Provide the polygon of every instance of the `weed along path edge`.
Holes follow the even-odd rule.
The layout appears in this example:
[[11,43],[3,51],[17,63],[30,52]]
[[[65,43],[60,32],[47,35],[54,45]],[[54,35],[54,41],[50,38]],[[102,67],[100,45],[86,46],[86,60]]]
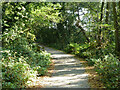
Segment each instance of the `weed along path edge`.
[[88,83],[88,74],[85,73],[85,69],[80,61],[79,59],[78,61],[77,57],[76,59],[74,55],[68,54],[67,54],[62,51],[47,47],[44,46],[44,49],[49,53],[51,53],[51,56],[53,60],[54,64],[54,71],[53,69],[51,77],[44,77],[42,81],[42,84],[44,84],[44,88],[90,88],[89,84]]

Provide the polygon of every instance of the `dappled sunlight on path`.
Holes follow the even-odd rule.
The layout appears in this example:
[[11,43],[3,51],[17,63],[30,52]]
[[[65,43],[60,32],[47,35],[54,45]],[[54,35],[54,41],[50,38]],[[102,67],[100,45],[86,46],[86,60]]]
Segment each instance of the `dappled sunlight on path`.
[[74,57],[74,55],[64,53],[64,52],[57,50],[51,48],[45,47],[45,50],[49,52],[49,54],[50,52],[53,59],[55,66],[51,77],[44,77],[43,80],[42,84],[43,83],[45,87],[46,88],[63,88],[61,87],[66,88],[64,87],[71,88],[89,88],[88,81],[88,74],[85,73],[85,69],[82,65],[82,63],[78,59]]

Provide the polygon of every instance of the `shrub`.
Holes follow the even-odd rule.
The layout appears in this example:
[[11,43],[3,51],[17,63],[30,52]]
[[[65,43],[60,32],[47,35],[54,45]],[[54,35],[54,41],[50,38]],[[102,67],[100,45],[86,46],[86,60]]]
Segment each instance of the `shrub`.
[[79,52],[79,46],[80,48],[79,44],[75,43],[71,43],[67,45],[67,48],[65,48],[65,51],[69,53],[78,54]]
[[72,53],[77,55],[81,57],[87,57],[91,55],[91,51],[90,53],[88,48],[90,47],[89,43],[80,45],[76,43],[71,43],[67,45],[67,49],[66,47],[65,50],[67,53]]
[[37,70],[39,75],[45,75],[47,71],[47,69],[49,66],[51,62],[50,59],[50,54],[46,52],[43,52],[39,53],[35,53],[34,57],[33,55],[34,59],[30,60],[32,61],[28,60],[28,62],[35,70]]
[[119,82],[120,78],[119,75],[120,77],[120,61],[116,58],[118,57],[113,56],[115,55],[109,54],[107,55],[102,59],[98,59],[95,63],[95,66],[96,70],[101,77],[102,75],[102,81],[106,84],[104,85],[108,88],[120,88],[119,84],[120,86],[120,80]]
[[88,58],[84,60],[88,61],[88,65],[91,66],[93,66],[97,60],[98,59],[92,58]]
[[2,75],[3,80],[2,84],[3,88],[18,88],[27,86],[28,82],[29,82],[33,79],[39,74],[40,75],[45,75],[47,71],[47,67],[48,69],[50,62],[51,64],[50,58],[50,54],[46,52],[40,51],[42,52],[36,52],[32,51],[31,57],[28,57],[28,55],[23,56],[19,56],[22,55],[18,52],[14,52],[13,50],[4,50],[2,54],[3,55],[2,60]]
[[[30,13],[29,4],[26,5],[26,3],[11,3],[7,2],[9,3],[3,3],[2,5],[4,13],[3,14],[2,25],[3,29],[2,40],[2,45],[4,50],[2,54],[2,63],[3,69],[2,67],[3,83],[2,81],[3,88],[17,88],[24,87],[30,79],[36,77],[37,73],[37,70],[40,75],[44,75],[50,63],[50,55],[45,52],[41,51],[37,44],[34,44],[36,38],[34,30],[32,26],[30,28],[30,24],[34,21],[32,21]],[[12,9],[9,9],[10,8]],[[14,13],[15,12],[17,13]],[[10,21],[12,22],[9,22]]]
[[80,52],[82,52],[88,50],[88,49],[90,46],[90,44],[88,43],[87,43],[80,45],[79,49],[80,47]]
[[31,80],[31,78],[36,78],[37,72],[31,69],[29,64],[26,63],[25,58],[21,57],[22,58],[17,58],[20,60],[15,61],[14,57],[13,59],[10,57],[6,58],[3,58],[2,61],[2,77],[3,83],[2,81],[3,88],[16,88],[25,87],[27,83],[27,82]]

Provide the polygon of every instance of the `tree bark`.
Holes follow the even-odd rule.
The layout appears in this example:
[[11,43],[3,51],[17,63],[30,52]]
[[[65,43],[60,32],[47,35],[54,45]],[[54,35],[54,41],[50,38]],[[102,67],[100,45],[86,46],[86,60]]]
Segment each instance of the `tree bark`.
[[120,27],[118,23],[117,13],[116,8],[116,3],[114,2],[112,2],[113,12],[114,23],[115,33],[115,49],[116,53],[119,52],[120,54]]
[[[101,33],[102,33],[101,26],[100,26],[98,38],[98,45],[101,46],[101,42],[102,38]],[[101,25],[103,17],[103,12],[104,2],[102,2],[101,10],[100,23]]]
[[107,3],[106,10],[106,19],[105,20],[106,24],[108,24],[108,20],[109,14],[109,10],[110,6],[108,1]]
[[81,29],[81,31],[85,37],[88,43],[90,42],[90,41],[86,34],[84,29],[79,25],[79,19],[76,24],[77,27]]
[[[119,17],[120,19],[120,1],[118,2],[119,8]],[[120,20],[119,20],[119,21],[120,21]]]
[[[106,8],[106,12],[105,23],[108,24],[109,24],[109,12],[110,6],[110,2],[107,2]],[[109,27],[105,27],[105,31],[103,36],[104,38],[103,37],[104,41],[105,42],[111,40],[109,38],[109,34],[108,34],[110,31]]]
[[81,31],[82,32],[86,39],[89,44],[90,41],[86,34],[84,29],[79,25],[80,20],[79,13],[79,8],[77,6],[78,11],[77,9],[78,13],[78,20],[75,25],[82,30],[78,33],[78,35]]

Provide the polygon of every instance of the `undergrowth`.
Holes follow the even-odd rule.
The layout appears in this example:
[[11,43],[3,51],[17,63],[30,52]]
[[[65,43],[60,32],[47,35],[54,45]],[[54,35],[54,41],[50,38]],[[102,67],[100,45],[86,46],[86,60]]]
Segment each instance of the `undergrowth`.
[[[114,43],[111,45],[107,44],[109,45],[104,46],[104,45],[100,47],[101,46],[99,46],[95,43],[91,43],[79,44],[75,43],[71,43],[69,44],[68,44],[64,50],[68,53],[71,53],[83,58],[85,58],[85,59],[88,63],[89,66],[95,66],[95,69],[98,74],[102,77],[101,81],[103,82],[106,88],[120,88],[120,80],[119,82],[120,78],[120,72],[119,74],[120,70],[120,63],[119,59],[114,53],[115,44]],[[109,51],[108,49],[109,47]]]

